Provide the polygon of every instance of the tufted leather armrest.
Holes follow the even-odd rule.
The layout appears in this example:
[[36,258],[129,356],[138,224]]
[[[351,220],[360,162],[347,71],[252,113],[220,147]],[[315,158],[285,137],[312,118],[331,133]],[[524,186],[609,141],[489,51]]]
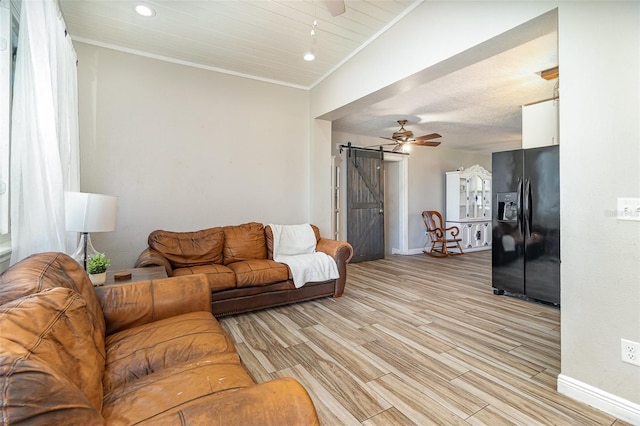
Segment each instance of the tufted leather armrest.
[[353,248],[348,242],[332,240],[324,238],[319,238],[316,248],[316,251],[323,252],[332,257],[333,257],[336,262],[340,276],[336,282],[336,288],[334,293],[334,297],[339,297],[343,294],[346,282],[347,270],[347,265],[353,255]]
[[106,335],[135,326],[186,313],[201,311],[211,312],[211,293],[208,281],[204,274],[191,275],[121,284],[108,285],[94,288],[102,308],[106,324]]
[[151,248],[147,248],[140,254],[134,266],[136,268],[155,266],[163,266],[166,271],[168,276],[172,276],[172,267],[169,261],[159,252]]
[[337,263],[348,263],[351,259],[353,254],[353,250],[350,244],[346,242],[322,238],[317,242],[316,251],[324,252],[335,259]]
[[230,425],[234,424],[246,426],[281,425],[295,425],[318,426],[319,422],[315,408],[305,388],[292,378],[285,377],[276,379],[232,392],[213,394],[200,398],[178,411],[161,415],[153,419],[154,426],[171,425]]

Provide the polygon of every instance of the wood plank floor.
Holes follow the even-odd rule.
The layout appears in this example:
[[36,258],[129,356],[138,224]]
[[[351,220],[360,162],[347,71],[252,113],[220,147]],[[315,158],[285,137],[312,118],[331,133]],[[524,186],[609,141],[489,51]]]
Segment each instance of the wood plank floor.
[[312,397],[323,425],[582,425],[627,425],[620,420],[555,392],[560,363],[560,312],[553,307],[492,294],[490,280],[490,250],[437,260],[425,255],[389,256],[382,260],[349,265],[344,297],[324,299],[222,318],[220,322],[231,335],[244,364],[257,383],[284,376],[294,377],[304,385]]

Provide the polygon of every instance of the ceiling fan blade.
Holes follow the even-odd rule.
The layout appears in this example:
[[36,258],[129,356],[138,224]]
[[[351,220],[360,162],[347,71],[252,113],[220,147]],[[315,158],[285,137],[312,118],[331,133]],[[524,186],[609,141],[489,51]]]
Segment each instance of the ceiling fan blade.
[[380,137],[380,138],[393,141],[397,143],[400,143],[395,139],[387,137]]
[[411,144],[414,144],[412,145],[423,146],[436,147],[440,145],[442,143],[438,141],[429,141],[417,140]]
[[415,138],[416,141],[422,141],[439,138],[442,137],[440,134],[436,133],[431,133],[433,134],[430,134]]
[[345,11],[345,5],[344,0],[324,0],[324,2],[328,10],[331,14],[334,17],[338,16],[344,13]]
[[397,142],[393,143],[384,143],[375,145],[371,145],[365,146],[365,148],[374,147],[379,147],[395,145],[399,145],[399,143]]
[[398,152],[403,150],[403,145],[401,144],[397,144],[392,150],[391,152]]

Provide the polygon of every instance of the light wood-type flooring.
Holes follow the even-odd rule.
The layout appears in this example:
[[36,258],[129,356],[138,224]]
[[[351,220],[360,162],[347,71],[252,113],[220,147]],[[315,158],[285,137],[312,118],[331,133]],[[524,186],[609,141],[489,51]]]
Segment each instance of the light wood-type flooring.
[[329,298],[222,318],[221,323],[232,337],[243,362],[256,382],[261,382],[284,376],[294,377],[305,386],[313,400],[323,425],[538,425],[623,425],[627,423],[555,392],[560,365],[560,311],[553,307],[509,297],[493,295],[491,287],[490,250],[436,260],[426,255],[390,256],[386,259],[349,265],[345,295],[340,298]]

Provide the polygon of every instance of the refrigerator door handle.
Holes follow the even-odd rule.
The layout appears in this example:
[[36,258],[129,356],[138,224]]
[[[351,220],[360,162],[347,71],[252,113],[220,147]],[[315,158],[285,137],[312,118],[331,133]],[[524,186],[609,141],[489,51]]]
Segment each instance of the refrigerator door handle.
[[527,225],[528,233],[529,235],[532,228],[532,202],[531,183],[530,179],[526,179],[526,187],[525,191],[526,195],[526,207]]
[[524,223],[523,200],[523,183],[521,179],[518,179],[517,200],[517,217],[518,227],[521,233],[524,233]]

